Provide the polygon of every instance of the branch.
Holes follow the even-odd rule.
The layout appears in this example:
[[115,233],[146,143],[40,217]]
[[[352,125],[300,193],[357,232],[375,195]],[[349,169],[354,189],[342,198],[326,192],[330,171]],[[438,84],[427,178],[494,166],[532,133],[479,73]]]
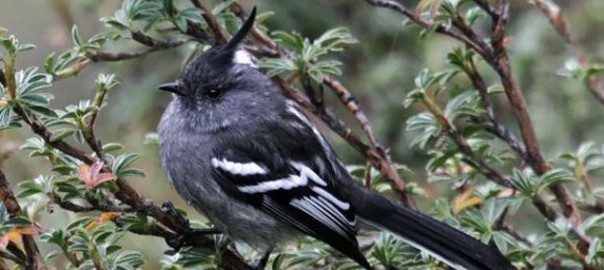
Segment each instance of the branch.
[[[23,267],[27,267],[27,261],[23,260],[20,258],[8,252],[0,250],[0,257],[11,260]],[[3,262],[2,264],[2,268],[0,268],[4,270],[5,269],[7,270],[12,269],[6,265],[6,262]]]
[[[482,56],[497,73],[500,78],[506,94],[512,108],[514,115],[518,122],[526,150],[526,155],[520,154],[539,176],[546,173],[550,168],[541,154],[534,129],[522,91],[512,74],[511,65],[506,49],[505,33],[509,17],[509,9],[507,1],[501,0],[496,1],[495,7],[491,7],[487,1],[475,0],[482,9],[487,11],[492,20],[492,32],[490,46],[458,17],[453,19],[453,24],[462,34],[437,26],[435,32],[451,37],[463,43]],[[565,216],[570,219],[575,228],[580,222],[579,211],[565,186],[558,184],[550,187],[550,191],[554,194]],[[370,5],[393,10],[403,15],[425,30],[433,26],[399,3],[387,0],[365,0]],[[550,221],[558,215],[540,198],[533,198],[533,203]],[[589,247],[589,239],[579,234],[583,246]],[[517,152],[521,152],[518,143],[510,144]],[[496,131],[502,135],[506,132]],[[509,136],[501,136],[505,138]]]
[[[363,155],[372,165],[383,173],[390,181],[392,187],[396,192],[402,202],[407,206],[413,208],[415,204],[406,193],[404,183],[398,176],[396,169],[389,160],[385,160],[375,148],[363,143],[359,137],[340,119],[335,116],[332,111],[327,108],[315,106],[318,101],[311,102],[308,95],[304,95],[302,91],[296,89],[279,77],[274,77],[273,82],[290,98],[295,101],[304,108],[316,116],[329,126],[329,128],[341,137],[352,147]],[[396,181],[390,180],[393,174],[400,180]]]
[[[590,68],[590,63],[585,53],[581,48],[577,41],[573,38],[568,24],[559,7],[553,1],[546,2],[542,0],[527,0],[529,4],[533,5],[539,9],[549,20],[551,24],[561,38],[565,41],[567,46],[582,68],[586,69]],[[594,74],[592,74],[587,77],[588,88],[593,95],[600,103],[604,105],[604,84],[600,78]]]
[[55,73],[54,79],[56,80],[65,78],[76,74],[88,66],[92,62],[111,62],[127,60],[141,57],[153,52],[164,50],[180,46],[193,40],[189,39],[179,40],[169,40],[165,41],[156,39],[139,32],[132,32],[132,39],[144,45],[149,47],[149,48],[136,52],[106,52],[98,51],[94,53],[88,54],[83,58],[74,64]]
[[448,137],[452,139],[462,152],[479,166],[475,168],[489,180],[494,182],[499,185],[508,188],[514,188],[510,181],[507,179],[500,173],[490,166],[476,153],[474,151],[465,139],[458,131],[454,125],[444,114],[442,109],[431,99],[426,94],[422,100],[423,103],[428,109],[445,131],[447,133]]
[[[434,26],[430,23],[422,19],[412,11],[403,5],[399,3],[393,1],[387,0],[364,0],[372,6],[389,9],[399,13],[410,20],[417,25],[424,29],[428,29]],[[481,55],[485,56],[492,50],[486,46],[483,41],[479,40],[474,40],[470,39],[462,34],[453,31],[449,28],[447,28],[441,25],[435,27],[434,31],[462,42],[474,50]]]
[[[9,186],[9,183],[4,174],[2,170],[0,170],[0,199],[4,204],[11,217],[15,217],[22,216],[21,209]],[[31,235],[23,234],[22,236],[24,248],[27,255],[26,262],[26,269],[31,270],[46,269],[38,248],[32,236]]]
[[[512,74],[511,65],[505,46],[505,31],[508,20],[508,8],[507,4],[499,4],[497,8],[497,12],[499,16],[498,20],[493,22],[493,36],[491,44],[494,49],[493,54],[485,59],[498,74],[501,79],[506,94],[519,125],[522,137],[526,146],[527,156],[525,160],[539,176],[550,170],[550,166],[545,161],[540,151],[538,142],[525,99],[518,83]],[[580,215],[579,211],[566,187],[561,184],[556,184],[549,188],[556,198],[565,216],[570,219],[572,224],[576,227],[580,222]]]
[[209,7],[204,4],[202,0],[191,0],[191,3],[196,7],[202,11],[202,16],[214,33],[218,42],[220,43],[224,43],[228,42],[227,35],[220,26],[217,22],[215,17],[213,16],[212,12]]
[[506,222],[503,222],[497,229],[501,230],[506,232],[516,239],[517,241],[521,242],[529,247],[533,247],[534,246],[532,242],[530,242],[527,238],[522,235],[510,224]]
[[[179,235],[185,235],[188,229],[183,226],[180,222],[173,217],[165,213],[158,207],[143,197],[123,179],[120,178],[115,181],[119,189],[116,193],[116,197],[121,201],[127,204],[134,209],[139,210],[145,214],[152,217],[164,226]],[[27,125],[29,125],[32,131],[43,139],[49,145],[67,155],[79,160],[89,166],[98,160],[87,154],[61,139],[57,140],[53,139],[54,135],[48,128],[33,115],[26,114],[25,111],[18,102],[15,102],[12,108],[15,113],[20,116]],[[28,266],[32,266],[34,270],[44,269],[37,248],[32,237],[24,234],[23,239],[28,261]],[[232,269],[252,270],[253,268],[245,263],[243,259],[232,251],[225,248],[220,256],[224,259],[225,267]],[[8,183],[0,170],[0,197],[5,203],[9,212],[12,210],[20,214],[20,210],[8,188]],[[116,210],[114,207],[106,208],[87,197],[93,208],[85,208],[66,202],[57,202],[76,211],[101,210]],[[189,242],[196,246],[208,248],[214,248],[213,240],[208,236],[198,236],[190,237]],[[103,171],[109,171],[109,167],[105,167]],[[12,69],[12,65],[5,68]],[[8,85],[9,87],[16,87],[13,85]],[[173,238],[165,238],[168,240]],[[11,247],[9,243],[9,251]]]
[[[369,145],[365,144],[343,121],[335,116],[329,109],[325,107],[322,101],[314,98],[312,94],[302,97],[302,93],[278,77],[272,78],[276,85],[292,99],[319,118],[333,131],[345,140],[356,150],[366,158],[377,169],[384,175],[398,195],[402,203],[409,207],[414,208],[414,203],[411,197],[406,194],[404,180],[399,176],[395,166],[386,152],[377,139],[373,128],[368,118],[355,100],[350,91],[345,88],[342,83],[330,77],[323,77],[322,83],[328,86],[338,98],[343,106],[353,115],[362,128],[369,141]],[[278,47],[276,42],[271,39],[254,26],[251,32],[256,41],[255,54],[272,57],[286,57],[293,54],[293,52]],[[239,3],[235,2],[231,6],[231,10],[244,21],[246,19],[243,9]],[[309,93],[314,93],[311,89],[305,89]]]
[[502,140],[506,142],[510,147],[513,150],[524,160],[528,159],[528,156],[526,152],[526,148],[523,143],[516,138],[512,133],[508,131],[506,127],[500,124],[496,119],[493,108],[490,101],[487,85],[483,77],[479,73],[473,60],[471,58],[468,66],[464,66],[463,70],[479,93],[481,103],[486,111],[486,116],[491,125],[488,127],[488,131],[492,133]]

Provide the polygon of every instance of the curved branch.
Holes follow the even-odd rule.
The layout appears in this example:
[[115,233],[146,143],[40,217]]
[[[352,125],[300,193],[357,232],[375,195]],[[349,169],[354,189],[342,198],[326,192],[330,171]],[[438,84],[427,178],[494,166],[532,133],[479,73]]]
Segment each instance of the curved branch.
[[[46,269],[38,248],[32,235],[22,235],[24,249],[27,256],[26,259],[26,269],[31,270],[39,270]],[[22,215],[21,209],[9,186],[9,183],[4,174],[2,170],[0,170],[0,199],[4,204],[7,210],[12,217],[17,217]],[[18,263],[20,260],[11,259]]]

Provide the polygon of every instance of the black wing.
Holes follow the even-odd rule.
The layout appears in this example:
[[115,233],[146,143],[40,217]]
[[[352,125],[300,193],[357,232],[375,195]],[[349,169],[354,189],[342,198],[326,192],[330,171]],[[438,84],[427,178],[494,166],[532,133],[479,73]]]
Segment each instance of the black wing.
[[230,132],[219,139],[211,161],[212,168],[218,183],[231,196],[252,205],[297,230],[325,242],[367,268],[369,264],[359,250],[356,238],[357,222],[354,210],[349,202],[341,196],[334,184],[334,178],[339,176],[333,165],[333,152],[322,137],[308,121],[304,115],[292,104],[288,102],[288,109],[284,112],[280,123],[263,123],[248,127],[245,139],[237,132]]

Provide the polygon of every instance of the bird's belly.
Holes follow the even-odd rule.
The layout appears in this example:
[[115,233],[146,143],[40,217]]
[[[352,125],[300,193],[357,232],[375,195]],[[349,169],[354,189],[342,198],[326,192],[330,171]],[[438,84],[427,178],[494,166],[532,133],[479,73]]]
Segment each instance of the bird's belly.
[[234,240],[242,241],[261,251],[268,249],[293,238],[296,233],[283,224],[266,214],[249,205],[243,204],[229,197],[221,189],[213,180],[200,180],[207,182],[202,183],[198,180],[189,182],[181,182],[176,179],[172,180],[178,192],[185,198],[192,198],[187,202],[196,208],[195,209],[206,216],[216,227],[220,231],[226,234]]

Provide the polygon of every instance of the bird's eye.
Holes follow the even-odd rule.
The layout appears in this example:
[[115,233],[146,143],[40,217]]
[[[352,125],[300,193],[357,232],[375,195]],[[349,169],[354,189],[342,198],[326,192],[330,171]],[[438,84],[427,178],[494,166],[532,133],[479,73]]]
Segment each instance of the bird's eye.
[[207,91],[207,96],[212,99],[218,98],[220,94],[220,90],[214,88]]

